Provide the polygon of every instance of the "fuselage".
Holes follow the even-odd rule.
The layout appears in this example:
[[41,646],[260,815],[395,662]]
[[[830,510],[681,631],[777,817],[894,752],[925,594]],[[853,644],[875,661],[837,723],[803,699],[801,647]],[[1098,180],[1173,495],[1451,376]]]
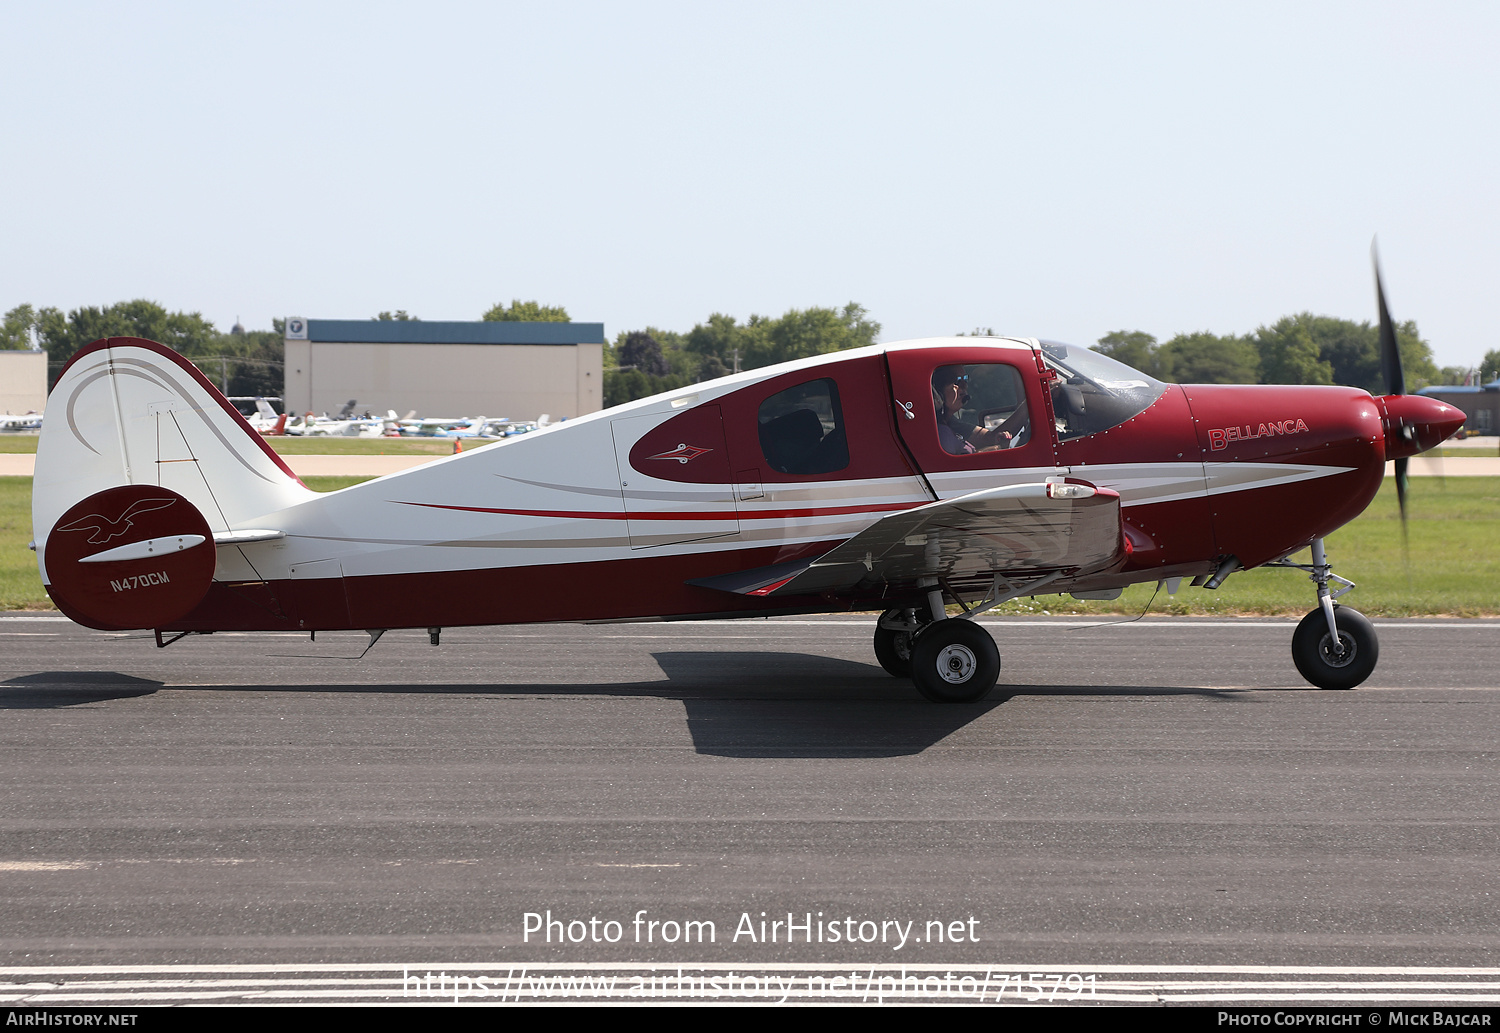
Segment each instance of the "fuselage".
[[[1342,387],[1162,385],[1133,373],[1078,366],[1065,347],[1008,339],[943,339],[861,349],[743,373],[610,409],[339,491],[234,520],[235,526],[275,528],[284,538],[220,547],[214,581],[201,605],[171,627],[182,630],[392,628],[589,620],[668,619],[888,608],[912,596],[911,587],[889,586],[837,596],[757,598],[688,585],[689,581],[821,555],[888,514],[992,487],[1070,477],[1119,492],[1129,556],[1116,570],[1065,576],[1047,591],[1101,591],[1136,582],[1211,574],[1230,557],[1246,568],[1295,552],[1361,513],[1383,478],[1392,414],[1369,393]],[[958,369],[965,397],[992,397],[990,410],[943,399]],[[1436,433],[1453,415],[1425,411],[1401,416]]]

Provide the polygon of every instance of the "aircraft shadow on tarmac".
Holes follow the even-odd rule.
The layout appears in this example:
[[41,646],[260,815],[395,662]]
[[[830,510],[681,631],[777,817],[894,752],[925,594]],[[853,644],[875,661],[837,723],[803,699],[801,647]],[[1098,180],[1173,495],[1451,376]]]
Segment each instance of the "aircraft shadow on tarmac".
[[1208,689],[1111,686],[997,686],[989,698],[975,705],[938,705],[923,700],[909,681],[892,677],[873,665],[807,654],[755,652],[733,653],[682,652],[652,654],[683,702],[697,753],[730,757],[837,758],[905,756],[920,753],[1020,695],[1200,695],[1229,698],[1232,694]]
[[112,672],[45,672],[12,678],[0,683],[0,709],[50,709],[148,695],[163,687],[163,682]]
[[[741,758],[864,758],[906,756],[921,753],[1018,696],[1088,695],[1192,695],[1228,699],[1239,694],[1203,688],[1102,685],[998,685],[989,699],[973,705],[936,705],[922,699],[908,680],[893,678],[872,664],[803,653],[765,652],[680,651],[652,653],[667,681],[574,684],[286,684],[193,686],[186,691],[441,695],[479,693],[570,696],[600,695],[653,697],[681,701],[695,749],[699,754]],[[45,672],[0,681],[0,709],[56,708],[147,695],[164,686],[162,682],[111,672]]]
[[922,699],[908,680],[894,678],[870,664],[801,653],[759,652],[683,652],[656,652],[652,654],[684,706],[696,753],[728,757],[825,758],[887,757],[919,754],[1003,704],[1003,697],[968,706],[935,706]]

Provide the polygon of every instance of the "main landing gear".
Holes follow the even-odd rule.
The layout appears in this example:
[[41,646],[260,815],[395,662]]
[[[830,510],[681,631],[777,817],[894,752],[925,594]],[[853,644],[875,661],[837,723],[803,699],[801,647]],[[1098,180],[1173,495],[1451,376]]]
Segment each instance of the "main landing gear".
[[[1290,567],[1306,571],[1317,586],[1318,608],[1307,614],[1298,625],[1292,638],[1292,656],[1297,669],[1311,684],[1324,689],[1351,689],[1366,680],[1375,668],[1379,654],[1378,639],[1372,624],[1363,614],[1351,608],[1335,604],[1334,600],[1354,587],[1353,583],[1332,573],[1326,558],[1323,539],[1316,539],[1312,545],[1312,564],[1304,565],[1282,560],[1270,565]],[[1329,581],[1337,581],[1344,587],[1330,591]]]
[[998,678],[1001,661],[995,641],[984,629],[968,620],[956,618],[934,620],[920,609],[890,609],[881,616],[874,635],[874,652],[882,667],[894,677],[910,677],[920,693],[931,702],[950,703],[977,702],[990,692]]
[[990,634],[970,619],[1000,603],[1034,591],[1060,576],[1060,571],[1018,584],[998,576],[986,597],[972,606],[959,601],[965,612],[957,617],[947,617],[943,590],[935,581],[927,585],[927,606],[890,609],[881,616],[874,634],[874,652],[882,667],[895,677],[910,677],[921,694],[930,701],[942,703],[974,703],[984,698],[996,684],[1002,662],[998,649]]

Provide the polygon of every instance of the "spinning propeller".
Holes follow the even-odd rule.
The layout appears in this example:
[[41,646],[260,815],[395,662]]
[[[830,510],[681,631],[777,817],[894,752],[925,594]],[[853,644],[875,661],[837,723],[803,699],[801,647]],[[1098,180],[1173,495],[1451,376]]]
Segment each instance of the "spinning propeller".
[[1434,447],[1457,431],[1465,421],[1463,412],[1434,398],[1407,395],[1396,330],[1386,303],[1377,252],[1372,242],[1372,259],[1374,266],[1379,314],[1379,349],[1382,371],[1388,393],[1377,399],[1384,417],[1385,456],[1395,462],[1395,477],[1402,529],[1404,554],[1407,549],[1407,511],[1408,457]]
[[[1404,375],[1397,337],[1385,298],[1376,244],[1372,241],[1372,260],[1376,282],[1379,324],[1379,353],[1383,378],[1388,395],[1402,396],[1406,394]],[[1403,554],[1406,559],[1409,550],[1407,516],[1408,456],[1402,455],[1395,459],[1395,478],[1403,541]],[[1414,427],[1403,422],[1398,429],[1393,420],[1391,430],[1399,433],[1402,439],[1411,442],[1415,441]]]

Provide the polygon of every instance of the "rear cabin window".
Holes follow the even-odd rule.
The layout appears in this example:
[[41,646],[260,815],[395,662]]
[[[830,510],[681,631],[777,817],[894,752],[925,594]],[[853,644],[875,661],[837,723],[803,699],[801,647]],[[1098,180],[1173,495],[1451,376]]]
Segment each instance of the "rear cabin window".
[[764,457],[770,468],[782,473],[798,475],[824,474],[844,469],[850,464],[845,427],[836,384],[832,379],[824,378],[792,387],[769,397],[759,406],[758,417],[759,440]]

